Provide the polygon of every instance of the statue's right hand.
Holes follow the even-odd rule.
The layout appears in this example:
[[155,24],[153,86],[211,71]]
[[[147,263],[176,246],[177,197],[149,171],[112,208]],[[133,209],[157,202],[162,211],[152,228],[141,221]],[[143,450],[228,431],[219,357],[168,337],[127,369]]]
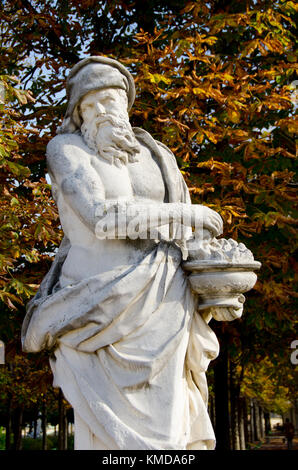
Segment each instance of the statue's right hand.
[[126,213],[127,207],[127,201],[125,201],[114,199],[108,199],[110,200],[105,200],[100,203],[96,209],[96,213],[95,215],[100,218],[105,217],[108,215],[112,215],[122,213]]

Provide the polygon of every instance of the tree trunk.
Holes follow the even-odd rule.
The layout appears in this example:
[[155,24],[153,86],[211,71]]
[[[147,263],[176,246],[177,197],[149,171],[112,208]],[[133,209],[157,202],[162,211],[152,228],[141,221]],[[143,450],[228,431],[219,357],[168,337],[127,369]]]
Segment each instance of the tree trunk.
[[240,446],[240,450],[246,450],[245,430],[244,412],[243,399],[239,397],[238,402],[238,418],[239,436]]
[[259,407],[257,403],[255,401],[253,406],[254,412],[254,424],[255,440],[258,441],[261,439],[260,432],[260,426],[259,411]]
[[67,450],[68,448],[68,421],[66,412],[66,408],[65,410],[64,419],[64,449]]
[[268,435],[271,430],[270,415],[268,412],[264,412],[265,428],[265,434]]
[[6,429],[6,433],[5,448],[6,450],[10,450],[11,448],[11,439],[12,421],[12,411],[11,398],[9,395],[8,404],[7,414]]
[[33,423],[33,438],[36,439],[37,437],[37,429],[38,415],[38,411],[39,410],[35,409],[35,413],[34,413],[35,415]]
[[248,412],[247,401],[245,397],[244,397],[241,399],[242,403],[242,409],[243,415],[244,429],[245,447],[246,448],[249,441],[249,433],[248,416]]
[[23,407],[18,407],[15,411],[13,423],[13,429],[14,437],[13,450],[21,450],[22,446],[22,431],[23,411]]
[[64,423],[63,414],[64,410],[62,393],[61,389],[59,389],[58,402],[58,411],[59,415],[58,420],[59,420],[58,425],[58,450],[64,450],[64,430],[63,432]]
[[229,361],[230,368],[230,372],[229,376],[230,380],[229,382],[230,388],[230,394],[231,416],[231,430],[232,450],[240,450],[239,422],[238,411],[239,393],[240,391],[237,382],[236,371],[235,364],[231,361]]
[[33,421],[30,421],[29,426],[28,434],[31,436],[32,436],[33,430]]
[[210,418],[213,428],[215,428],[215,409],[214,398],[211,394],[210,399],[210,405],[209,410],[210,408],[209,415],[210,413]]
[[224,346],[219,357],[215,362],[214,367],[215,403],[215,431],[217,443],[216,449],[221,450],[230,450],[229,427],[228,391],[228,357],[226,348]]
[[63,402],[63,395],[61,389],[59,389],[59,395],[58,399],[59,407],[59,417],[58,438],[58,450],[66,450],[67,448],[67,419],[65,406]]
[[34,430],[33,428],[33,438],[36,439],[37,437],[37,419],[34,419],[33,426]]
[[46,404],[47,403],[43,402],[42,407],[42,450],[47,450],[47,410]]
[[254,412],[254,404],[252,398],[250,401],[250,441],[252,444],[255,440],[255,435]]
[[260,439],[263,439],[264,437],[264,426],[263,415],[263,411],[262,407],[259,407],[259,421],[260,435]]

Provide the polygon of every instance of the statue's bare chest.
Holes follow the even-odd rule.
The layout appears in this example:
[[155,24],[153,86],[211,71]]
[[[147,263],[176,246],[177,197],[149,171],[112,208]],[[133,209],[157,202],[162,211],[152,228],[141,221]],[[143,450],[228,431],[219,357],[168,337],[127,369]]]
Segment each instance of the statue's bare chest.
[[106,199],[130,198],[145,199],[163,202],[165,197],[165,186],[161,170],[155,157],[153,156],[148,148],[141,146],[141,151],[138,155],[138,161],[133,163],[123,164],[119,167],[101,158],[94,157],[92,160],[92,165],[99,175],[104,186]]

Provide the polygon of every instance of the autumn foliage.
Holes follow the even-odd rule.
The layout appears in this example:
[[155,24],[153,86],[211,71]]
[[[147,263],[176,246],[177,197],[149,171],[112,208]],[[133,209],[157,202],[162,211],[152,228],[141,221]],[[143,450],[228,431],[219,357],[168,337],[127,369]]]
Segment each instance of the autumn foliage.
[[[189,188],[194,203],[206,204],[222,215],[225,228],[224,236],[243,241],[263,265],[253,292],[248,294],[243,318],[235,323],[211,324],[221,339],[225,336],[243,396],[256,398],[265,409],[285,410],[295,398],[293,389],[294,367],[290,362],[291,342],[295,339],[295,267],[296,233],[295,134],[297,127],[295,116],[295,75],[297,67],[294,51],[294,36],[297,7],[293,1],[266,2],[261,0],[240,2],[158,1],[145,2],[127,0],[66,2],[5,0],[0,8],[1,88],[0,160],[1,208],[0,266],[1,338],[7,344],[7,360],[12,363],[16,353],[20,354],[20,328],[28,299],[33,295],[47,270],[62,236],[56,207],[51,197],[45,166],[45,146],[55,133],[66,107],[65,78],[72,65],[89,54],[107,55],[120,60],[129,68],[136,80],[137,97],[131,116],[132,124],[143,128],[172,149]],[[260,384],[267,378],[268,390]],[[273,383],[275,387],[277,402],[272,395]]]

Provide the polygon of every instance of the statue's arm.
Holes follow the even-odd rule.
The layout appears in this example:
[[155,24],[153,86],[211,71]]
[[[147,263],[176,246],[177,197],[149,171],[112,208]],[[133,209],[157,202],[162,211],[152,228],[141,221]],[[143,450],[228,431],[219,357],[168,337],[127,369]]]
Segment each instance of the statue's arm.
[[[104,203],[105,199],[105,190],[99,175],[95,171],[91,164],[89,154],[77,145],[68,141],[67,136],[63,139],[64,135],[56,137],[50,141],[47,147],[47,164],[50,175],[53,181],[53,186],[56,187],[56,195],[55,199],[59,198],[60,193],[63,197],[85,225],[94,231],[96,223],[96,209]],[[78,136],[74,136],[74,141],[77,137]]]
[[110,233],[107,232],[106,225],[117,239],[118,234],[115,228],[115,213],[121,212],[122,216],[117,219],[119,232],[122,234],[136,217],[144,217],[143,223],[148,229],[161,226],[161,213],[164,217],[166,210],[170,222],[181,219],[181,204],[163,204],[153,204],[150,211],[150,217],[148,217],[147,206],[130,201],[117,201],[106,200],[104,186],[98,174],[91,164],[89,154],[84,149],[78,136],[60,135],[51,140],[47,147],[47,162],[48,170],[52,180],[52,190],[54,198],[58,204],[60,194],[67,203],[89,229],[98,235],[101,227],[98,223],[101,222],[105,228],[103,237],[110,237]]
[[183,177],[180,170],[179,170],[175,156],[169,148],[161,142],[156,141],[162,153],[166,155],[168,163],[171,167],[171,172],[176,173],[177,177],[176,184],[181,195],[181,200],[183,200],[182,209],[183,211],[187,211],[189,206],[191,208],[192,218],[192,227],[195,227],[195,231],[197,230],[205,229],[210,232],[214,236],[220,236],[223,232],[223,222],[221,217],[218,213],[206,206],[199,204],[192,204],[188,188]]
[[[57,203],[60,193],[83,223],[95,232],[98,222],[105,218],[105,222],[108,222],[108,217],[113,217],[114,212],[110,211],[107,216],[105,210],[111,208],[124,212],[125,216],[118,219],[125,226],[119,227],[121,234],[136,216],[144,216],[144,223],[149,229],[162,225],[165,218],[171,223],[179,223],[183,220],[190,226],[199,225],[200,221],[217,236],[222,230],[221,219],[215,212],[204,206],[199,207],[191,204],[177,203],[162,204],[154,203],[151,208],[149,217],[144,205],[129,201],[119,204],[114,201],[106,201],[105,196],[105,189],[100,177],[91,165],[90,156],[84,149],[79,136],[62,134],[51,140],[47,147],[47,165],[54,184]],[[108,225],[117,238],[113,225],[108,223]],[[106,231],[106,236],[110,235]]]

